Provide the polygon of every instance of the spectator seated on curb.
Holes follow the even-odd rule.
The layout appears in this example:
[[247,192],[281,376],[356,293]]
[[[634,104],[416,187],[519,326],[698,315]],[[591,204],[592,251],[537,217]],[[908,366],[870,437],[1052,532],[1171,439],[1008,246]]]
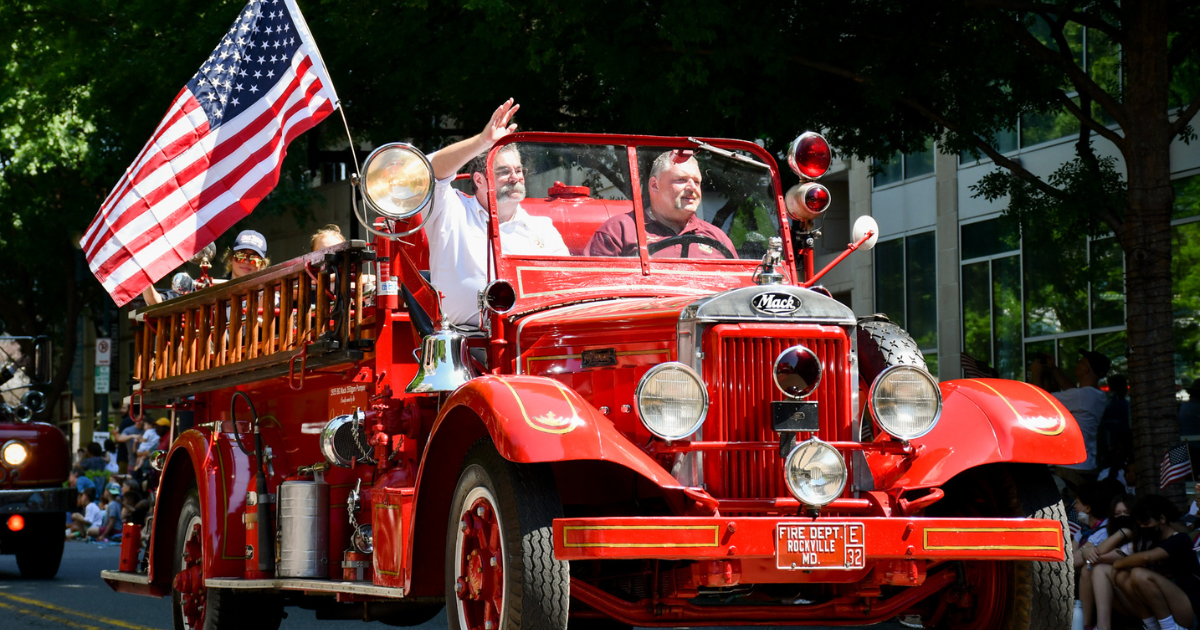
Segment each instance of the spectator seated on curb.
[[83,513],[81,514],[76,513],[71,515],[72,521],[67,533],[68,539],[74,534],[80,537],[95,537],[99,534],[100,528],[103,523],[104,513],[94,500],[95,494],[95,487],[87,488],[77,495],[77,505]]
[[121,535],[122,527],[122,517],[121,486],[116,483],[109,483],[106,487],[100,501],[104,512],[104,518],[97,537],[100,541],[119,540]]
[[1113,563],[1114,583],[1129,603],[1132,611],[1143,620],[1144,627],[1153,630],[1175,630],[1179,628],[1193,628],[1196,621],[1196,612],[1200,607],[1200,561],[1192,547],[1192,541],[1179,520],[1179,509],[1168,499],[1158,495],[1147,495],[1140,499],[1131,514],[1139,526],[1139,551]]

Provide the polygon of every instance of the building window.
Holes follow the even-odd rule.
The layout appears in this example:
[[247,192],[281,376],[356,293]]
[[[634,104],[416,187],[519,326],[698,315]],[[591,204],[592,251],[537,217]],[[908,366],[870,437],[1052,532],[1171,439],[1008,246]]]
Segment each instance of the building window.
[[873,180],[874,187],[878,188],[903,181],[928,175],[934,173],[934,148],[933,139],[927,141],[925,150],[915,153],[897,153],[885,161],[873,160],[873,166],[876,171]]
[[[1055,359],[1060,366],[1072,366],[1080,350],[1093,350],[1104,353],[1114,362],[1110,373],[1126,372],[1124,263],[1122,251],[1113,237],[1085,239],[1059,247],[1023,249],[1018,227],[1010,220],[998,218],[960,226],[963,353],[992,366],[1001,377],[1026,381],[1030,364],[1041,353]],[[1200,260],[1200,232],[1197,233],[1198,256]]]
[[929,231],[904,237],[879,242],[874,251],[875,287],[875,309],[908,331],[921,349],[931,374],[938,375],[937,311],[936,306],[937,278],[936,271],[936,243],[935,232]]

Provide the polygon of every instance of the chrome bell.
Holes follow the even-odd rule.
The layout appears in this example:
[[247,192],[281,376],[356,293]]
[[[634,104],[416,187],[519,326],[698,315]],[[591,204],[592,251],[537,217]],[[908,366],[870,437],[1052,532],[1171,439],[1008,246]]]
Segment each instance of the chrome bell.
[[477,376],[471,366],[466,337],[449,326],[448,322],[443,318],[440,328],[423,339],[418,372],[406,388],[407,393],[451,392]]

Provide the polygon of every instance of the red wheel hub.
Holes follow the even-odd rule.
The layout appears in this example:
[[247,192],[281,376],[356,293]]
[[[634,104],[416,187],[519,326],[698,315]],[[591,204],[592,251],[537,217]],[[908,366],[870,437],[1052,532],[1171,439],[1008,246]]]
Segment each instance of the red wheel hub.
[[953,628],[967,630],[991,630],[999,627],[1002,622],[1003,610],[1008,595],[1009,577],[1003,562],[975,561],[964,563],[963,580],[951,586],[941,594],[939,604],[928,625],[935,626],[945,618]]
[[174,581],[175,589],[179,592],[182,611],[185,622],[191,629],[198,629],[203,627],[206,604],[206,590],[204,586],[201,534],[201,526],[198,522],[193,528],[184,546],[181,569]]
[[455,584],[456,595],[460,602],[463,623],[470,630],[495,630],[499,625],[503,601],[503,558],[500,529],[495,510],[487,498],[479,496],[461,516],[458,568]]

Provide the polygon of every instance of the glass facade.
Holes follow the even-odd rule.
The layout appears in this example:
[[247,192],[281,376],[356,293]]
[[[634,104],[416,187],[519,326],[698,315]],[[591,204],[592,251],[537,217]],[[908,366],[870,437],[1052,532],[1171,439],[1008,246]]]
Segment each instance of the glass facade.
[[896,153],[885,161],[875,160],[872,164],[876,172],[873,178],[873,186],[877,188],[900,182],[905,180],[933,174],[935,157],[933,142],[931,138],[926,144],[926,148],[921,152],[904,154]]
[[875,311],[885,315],[910,333],[924,354],[927,366],[932,374],[938,375],[936,241],[935,232],[929,231],[904,237],[879,242],[874,249],[875,283]]

